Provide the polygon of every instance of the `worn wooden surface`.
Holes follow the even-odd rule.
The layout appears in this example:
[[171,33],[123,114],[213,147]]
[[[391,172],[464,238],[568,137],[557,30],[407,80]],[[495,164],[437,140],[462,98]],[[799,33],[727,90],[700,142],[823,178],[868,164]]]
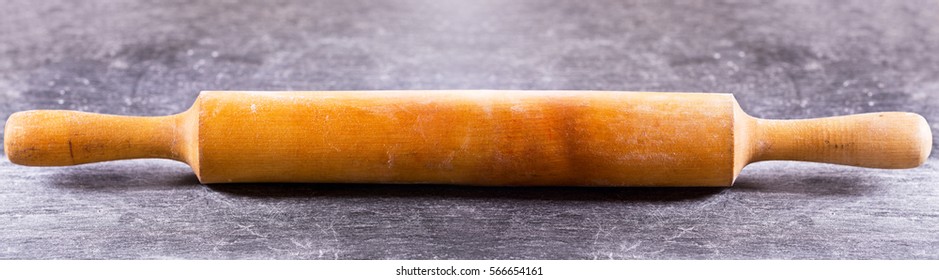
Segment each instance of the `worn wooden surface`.
[[[895,110],[921,113],[931,122],[934,136],[939,118],[939,4],[934,1],[680,1],[551,1],[197,1],[99,1],[80,5],[67,1],[4,1],[0,21],[0,118],[24,109],[64,109],[128,115],[163,115],[180,112],[189,106],[201,89],[267,90],[476,89],[569,89],[734,92],[745,111],[763,118],[800,118]],[[419,258],[423,259],[492,258],[604,259],[609,258],[939,258],[939,162],[935,153],[923,168],[907,170],[878,170],[810,163],[765,162],[746,167],[733,188],[650,189],[570,188],[474,188],[445,186],[325,185],[280,184],[200,186],[186,165],[166,160],[125,161],[60,168],[29,168],[0,161],[0,258]]]

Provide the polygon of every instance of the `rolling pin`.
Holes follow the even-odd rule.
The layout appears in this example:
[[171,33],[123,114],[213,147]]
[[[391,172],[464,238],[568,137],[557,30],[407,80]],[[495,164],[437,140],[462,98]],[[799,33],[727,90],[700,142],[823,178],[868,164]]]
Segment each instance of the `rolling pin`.
[[355,91],[277,92],[203,91],[189,110],[176,115],[151,117],[119,116],[60,110],[39,110],[14,113],[6,122],[4,148],[12,163],[34,166],[61,166],[135,158],[164,158],[188,163],[202,183],[265,182],[359,183],[426,183],[472,185],[600,186],[730,186],[747,163],[771,160],[796,160],[878,168],[911,168],[923,164],[932,149],[931,130],[923,117],[914,113],[886,112],[801,120],[767,120],[748,116],[730,94],[669,93],[594,91]]

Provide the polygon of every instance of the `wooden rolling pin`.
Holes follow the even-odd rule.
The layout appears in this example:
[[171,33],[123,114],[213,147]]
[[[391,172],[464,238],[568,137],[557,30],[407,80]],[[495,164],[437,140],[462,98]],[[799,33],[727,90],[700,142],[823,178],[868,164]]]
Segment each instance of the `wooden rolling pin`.
[[754,118],[743,112],[731,94],[713,94],[588,91],[392,91],[242,92],[204,91],[188,111],[172,116],[148,117],[117,116],[71,111],[47,110],[18,112],[10,116],[5,127],[5,150],[12,163],[36,166],[60,166],[133,158],[167,158],[188,163],[202,183],[255,182],[376,183],[431,183],[477,185],[651,186],[730,186],[747,163],[769,160],[799,160],[878,168],[911,168],[923,164],[931,151],[932,133],[924,118],[914,113],[888,112],[803,120],[770,120]]

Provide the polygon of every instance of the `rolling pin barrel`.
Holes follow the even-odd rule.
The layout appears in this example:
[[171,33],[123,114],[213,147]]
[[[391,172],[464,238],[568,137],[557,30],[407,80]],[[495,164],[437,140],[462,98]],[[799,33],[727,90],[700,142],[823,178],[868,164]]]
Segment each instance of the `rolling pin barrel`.
[[770,120],[754,118],[743,112],[731,94],[654,93],[583,91],[383,91],[361,92],[231,92],[203,91],[190,110],[173,116],[135,117],[53,110],[24,111],[11,115],[6,124],[4,148],[11,161],[21,165],[58,166],[134,158],[165,158],[189,163],[202,183],[253,182],[431,183],[481,185],[662,186],[730,186],[747,163],[768,160],[798,160],[880,168],[909,168],[921,165],[930,153],[933,137],[924,118],[914,113],[888,112],[803,120]]

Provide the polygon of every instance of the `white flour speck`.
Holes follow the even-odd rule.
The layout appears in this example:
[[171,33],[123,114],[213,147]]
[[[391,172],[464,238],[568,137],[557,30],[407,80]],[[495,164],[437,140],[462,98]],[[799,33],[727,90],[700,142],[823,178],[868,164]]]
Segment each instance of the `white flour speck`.
[[118,69],[127,69],[129,66],[127,62],[120,60],[115,60],[108,66],[110,67]]

